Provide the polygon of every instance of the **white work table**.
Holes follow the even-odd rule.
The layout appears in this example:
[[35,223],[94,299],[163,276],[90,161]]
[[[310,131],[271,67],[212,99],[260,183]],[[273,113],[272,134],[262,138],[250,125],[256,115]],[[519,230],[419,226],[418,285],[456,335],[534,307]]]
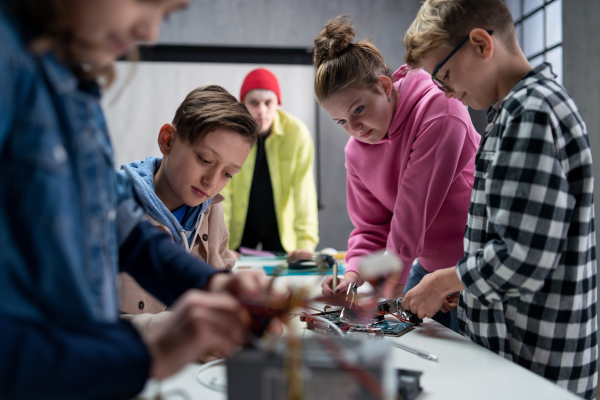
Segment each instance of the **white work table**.
[[[393,348],[392,361],[394,367],[419,371],[423,372],[420,381],[423,390],[416,400],[513,400],[526,399],[530,400],[577,399],[580,398],[553,383],[505,359],[446,328],[434,321],[428,319],[414,330],[398,338],[387,337],[383,340],[397,341],[426,351],[440,357],[438,362],[428,360],[398,348]],[[178,374],[162,382],[161,391],[165,399],[227,399],[226,393],[215,391],[201,385],[196,377],[200,364],[190,364]],[[319,284],[323,277],[303,277],[294,276],[281,278],[278,284],[313,285],[312,295],[320,292]],[[218,366],[204,372],[202,377],[210,379],[212,373],[218,380],[222,380],[225,372],[224,367]],[[314,333],[306,331],[305,325],[296,318],[294,322],[294,330],[298,330],[300,335]],[[238,265],[250,265],[247,261]]]

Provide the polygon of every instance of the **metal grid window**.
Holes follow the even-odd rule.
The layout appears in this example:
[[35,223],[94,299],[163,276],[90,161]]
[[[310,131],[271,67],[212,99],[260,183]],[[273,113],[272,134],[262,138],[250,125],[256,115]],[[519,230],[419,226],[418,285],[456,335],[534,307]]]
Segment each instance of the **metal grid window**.
[[554,73],[557,74],[557,79],[562,85],[563,70],[562,27],[562,0],[504,0],[512,14],[515,24],[515,29],[518,41],[525,55],[533,68],[545,60],[552,64]]

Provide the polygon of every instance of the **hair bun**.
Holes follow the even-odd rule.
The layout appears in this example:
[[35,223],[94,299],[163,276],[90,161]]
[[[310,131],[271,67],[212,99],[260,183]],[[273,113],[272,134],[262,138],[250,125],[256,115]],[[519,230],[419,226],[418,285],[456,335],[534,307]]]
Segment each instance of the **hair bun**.
[[355,31],[349,21],[349,16],[342,15],[334,18],[326,22],[321,31],[314,40],[315,47],[313,61],[314,66],[318,68],[322,64],[327,61],[338,57],[343,53],[351,46],[355,36]]

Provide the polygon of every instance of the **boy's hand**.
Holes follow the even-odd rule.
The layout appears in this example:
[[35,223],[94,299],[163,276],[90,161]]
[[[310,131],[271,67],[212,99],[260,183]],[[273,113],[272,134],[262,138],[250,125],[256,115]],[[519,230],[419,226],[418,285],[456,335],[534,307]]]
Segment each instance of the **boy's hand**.
[[164,311],[156,314],[146,313],[134,315],[135,314],[127,314],[121,315],[122,319],[130,321],[132,324],[138,331],[143,338],[147,337],[149,333],[170,319],[171,311]]
[[231,295],[223,293],[208,293],[198,290],[189,290],[173,306],[171,316],[144,337],[152,358],[150,375],[154,378],[162,379],[172,375],[188,364],[214,353],[225,356],[234,352],[245,340],[247,328],[251,322],[247,313]]
[[464,285],[461,283],[456,274],[456,267],[436,271],[424,276],[420,283],[407,292],[403,299],[402,306],[404,309],[408,309],[422,319],[426,317],[432,317],[445,306],[445,301],[449,300],[448,304],[446,307],[449,311],[453,304],[452,298],[448,298],[448,294],[458,292],[465,289]]
[[248,270],[241,270],[234,273],[222,273],[214,275],[211,279],[206,289],[212,292],[227,292],[239,298],[243,298],[250,299],[259,295],[264,294],[265,290],[269,287],[270,279],[262,270],[252,269]]
[[442,312],[446,313],[455,309],[458,307],[459,292],[454,292],[447,296],[447,298],[445,299],[441,309]]

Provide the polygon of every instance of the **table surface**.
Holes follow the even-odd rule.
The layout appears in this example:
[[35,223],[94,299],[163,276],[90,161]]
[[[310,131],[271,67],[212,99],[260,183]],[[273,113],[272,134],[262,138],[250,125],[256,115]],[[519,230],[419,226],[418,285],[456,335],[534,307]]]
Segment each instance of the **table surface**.
[[[439,357],[437,362],[428,360],[398,348],[394,348],[392,354],[393,367],[422,371],[421,384],[423,390],[416,400],[452,400],[491,400],[544,399],[579,399],[578,397],[555,384],[476,344],[432,320],[428,319],[414,330],[398,338],[386,337],[387,340],[403,343],[429,352]],[[179,373],[161,383],[161,392],[165,399],[226,399],[226,394],[201,386],[196,377],[200,364],[190,364]],[[312,295],[320,292],[319,286],[323,277],[299,277],[295,276],[278,278],[277,284],[283,287],[287,285],[310,285]],[[224,367],[214,367],[203,372],[203,377],[210,379],[212,373],[217,381],[224,381]],[[308,333],[304,324],[296,316],[291,327],[301,335]],[[245,259],[243,264],[260,268],[261,262],[249,263]]]

